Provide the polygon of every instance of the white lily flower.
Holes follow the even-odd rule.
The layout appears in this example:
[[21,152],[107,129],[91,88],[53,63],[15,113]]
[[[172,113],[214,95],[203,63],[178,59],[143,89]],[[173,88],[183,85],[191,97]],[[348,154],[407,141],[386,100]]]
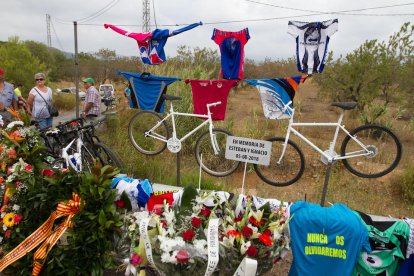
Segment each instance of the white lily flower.
[[242,241],[241,239],[241,246],[240,251],[241,255],[244,255],[248,249],[251,245],[251,243],[249,240],[246,244],[243,239]]

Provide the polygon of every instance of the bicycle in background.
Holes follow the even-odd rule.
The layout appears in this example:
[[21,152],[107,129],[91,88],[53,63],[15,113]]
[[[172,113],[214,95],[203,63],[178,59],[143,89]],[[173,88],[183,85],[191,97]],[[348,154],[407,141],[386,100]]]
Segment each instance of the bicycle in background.
[[[289,139],[292,133],[307,144],[313,149],[321,154],[321,161],[326,164],[331,163],[337,160],[341,160],[346,168],[352,173],[360,177],[367,178],[375,178],[383,176],[392,171],[398,164],[401,158],[402,152],[402,146],[400,140],[392,130],[384,126],[371,124],[360,126],[349,132],[342,123],[344,115],[346,110],[350,110],[355,108],[358,103],[352,102],[344,102],[332,103],[332,106],[338,107],[342,110],[337,122],[331,123],[307,123],[293,122],[295,108],[293,108],[292,101],[286,103],[281,99],[284,97],[277,97],[279,103],[275,103],[280,113],[280,118],[289,118],[289,123],[285,137],[275,137],[268,139],[272,144],[272,149],[270,165],[266,166],[254,164],[254,168],[258,176],[266,183],[275,186],[285,186],[290,185],[299,180],[303,173],[305,165],[305,159],[302,151],[297,144]],[[332,140],[328,149],[324,151],[309,140],[296,127],[334,127],[335,131]],[[338,154],[335,150],[338,137],[340,130],[346,134]]]
[[[140,152],[147,155],[155,155],[161,153],[165,148],[174,153],[178,153],[181,149],[181,143],[202,127],[208,125],[208,130],[200,135],[195,147],[195,155],[197,163],[201,166],[204,171],[211,175],[221,177],[229,175],[236,170],[239,164],[239,161],[227,160],[225,157],[226,141],[228,136],[232,136],[228,131],[214,128],[213,121],[211,116],[210,107],[221,104],[221,102],[207,104],[207,115],[175,112],[172,101],[179,100],[182,98],[164,94],[164,99],[170,101],[170,111],[164,118],[155,112],[147,110],[141,111],[132,117],[128,129],[129,138],[134,147]],[[186,134],[182,138],[177,137],[175,119],[176,116],[187,116],[205,119],[202,123]],[[171,119],[172,129],[172,133],[170,133],[167,123],[167,119]]]
[[[118,157],[104,144],[100,142],[98,137],[94,133],[95,125],[93,124],[84,125],[84,119],[76,119],[57,126],[56,128],[40,130],[41,136],[43,137],[48,155],[45,159],[55,168],[72,168],[77,172],[86,171],[91,172],[95,162],[99,163],[101,166],[110,165],[116,168],[122,169],[122,164]],[[101,123],[100,121],[95,124]]]

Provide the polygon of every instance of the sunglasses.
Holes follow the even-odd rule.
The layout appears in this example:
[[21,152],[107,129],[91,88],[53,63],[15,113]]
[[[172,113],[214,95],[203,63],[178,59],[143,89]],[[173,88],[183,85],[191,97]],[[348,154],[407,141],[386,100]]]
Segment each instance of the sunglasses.
[[37,81],[43,81],[45,79],[41,78],[39,79],[34,79]]

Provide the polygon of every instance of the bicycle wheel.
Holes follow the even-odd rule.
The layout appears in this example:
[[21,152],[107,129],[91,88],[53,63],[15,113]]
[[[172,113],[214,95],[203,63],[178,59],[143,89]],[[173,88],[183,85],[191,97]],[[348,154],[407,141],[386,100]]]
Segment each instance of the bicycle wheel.
[[355,141],[350,137],[354,137],[359,141],[369,150],[373,152],[369,155],[347,158],[349,159],[343,159],[344,166],[352,173],[360,177],[367,178],[374,178],[384,176],[393,170],[398,164],[401,158],[402,150],[402,146],[397,136],[388,128],[378,125],[365,125],[357,128],[350,132],[350,136],[348,135],[344,140],[341,147],[341,156],[346,156],[352,154],[364,152],[363,148]]
[[[134,115],[130,121],[128,129],[129,138],[133,146],[140,152],[147,155],[155,155],[161,153],[166,147],[166,142],[145,135],[145,133],[155,126],[158,122],[162,120],[162,117],[158,114],[152,111],[141,111]],[[161,138],[168,140],[168,129],[167,125],[164,121],[160,126],[151,133],[152,134]]]
[[295,142],[288,140],[285,152],[283,157],[279,164],[279,162],[285,141],[285,137],[274,137],[266,140],[272,142],[270,162],[269,166],[254,164],[254,168],[257,174],[264,182],[273,186],[287,186],[296,182],[303,174],[305,165],[305,160],[302,152]]
[[111,151],[106,145],[101,143],[98,143],[94,145],[96,150],[99,155],[99,159],[101,160],[103,166],[104,165],[110,165],[115,168],[122,169],[122,164],[121,162],[114,152]]
[[99,162],[98,156],[95,156],[94,152],[90,145],[84,145],[81,150],[82,166],[82,171],[91,173],[93,168],[95,164],[95,160],[97,160]]
[[198,165],[200,165],[201,156],[202,154],[202,169],[209,174],[214,176],[223,177],[229,175],[237,169],[239,162],[233,160],[229,160],[225,158],[226,143],[227,137],[232,135],[230,133],[224,130],[220,129],[212,129],[213,135],[216,144],[218,152],[217,156],[214,153],[209,131],[204,132],[199,138],[196,143],[195,151],[195,155]]

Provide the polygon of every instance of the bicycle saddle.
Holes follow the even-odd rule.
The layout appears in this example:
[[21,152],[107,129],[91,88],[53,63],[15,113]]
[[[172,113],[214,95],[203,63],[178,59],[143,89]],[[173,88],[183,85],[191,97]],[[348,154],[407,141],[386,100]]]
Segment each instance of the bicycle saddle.
[[165,100],[171,100],[169,101],[177,100],[181,100],[182,98],[178,96],[176,96],[164,94],[163,97]]
[[345,110],[349,110],[354,109],[357,105],[357,103],[355,102],[335,102],[330,104],[332,105],[330,106],[335,106],[341,108]]

